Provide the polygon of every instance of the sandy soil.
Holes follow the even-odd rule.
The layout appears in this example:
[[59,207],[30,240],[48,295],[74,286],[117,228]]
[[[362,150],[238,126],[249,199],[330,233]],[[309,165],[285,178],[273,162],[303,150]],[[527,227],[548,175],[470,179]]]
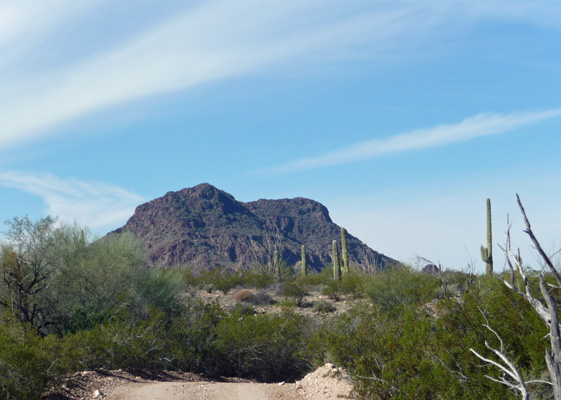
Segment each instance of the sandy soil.
[[194,400],[320,400],[332,398],[348,398],[353,387],[347,376],[331,364],[327,364],[317,370],[309,374],[302,380],[292,384],[267,384],[251,382],[163,382],[130,384],[119,387],[111,394],[105,398],[113,400],[141,400],[145,399],[162,400],[181,400],[185,399]]
[[189,382],[185,383],[177,382],[156,382],[158,383],[143,384],[132,386],[123,386],[113,394],[105,398],[108,399],[121,400],[143,400],[147,399],[160,400],[177,400],[181,399],[198,400],[265,400],[269,399],[298,400],[305,399],[290,385],[283,385],[251,383],[229,383],[207,382]]

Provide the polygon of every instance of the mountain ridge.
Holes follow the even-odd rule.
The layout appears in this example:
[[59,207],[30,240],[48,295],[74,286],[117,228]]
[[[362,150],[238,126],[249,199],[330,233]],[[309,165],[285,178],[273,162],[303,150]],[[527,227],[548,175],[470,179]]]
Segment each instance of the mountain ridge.
[[[219,267],[236,270],[270,262],[274,250],[278,250],[282,260],[289,265],[299,265],[301,246],[306,244],[309,269],[321,270],[327,264],[331,263],[332,240],[341,241],[340,227],[331,220],[328,209],[317,201],[300,197],[276,200],[264,199],[245,203],[238,201],[231,195],[207,183],[203,183],[193,187],[169,192],[163,196],[138,206],[134,213],[124,226],[110,233],[132,232],[141,239],[151,261],[163,267],[182,266],[200,270]],[[349,233],[348,244],[351,264],[354,268],[376,270],[383,269],[396,261],[371,249]]]

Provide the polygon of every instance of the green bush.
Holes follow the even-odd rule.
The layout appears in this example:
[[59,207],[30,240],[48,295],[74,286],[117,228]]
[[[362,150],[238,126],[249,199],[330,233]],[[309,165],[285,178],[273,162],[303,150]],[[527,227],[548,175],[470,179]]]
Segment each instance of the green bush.
[[218,268],[216,268],[208,271],[203,271],[198,278],[199,286],[205,286],[210,285],[226,294],[231,290],[243,284],[243,281],[239,273],[225,271]]
[[290,313],[284,313],[280,315],[271,314],[251,315],[234,313],[221,321],[216,328],[216,350],[220,357],[222,374],[229,376],[234,376],[254,379],[265,382],[292,380],[302,377],[312,366],[302,350],[306,341],[305,331],[307,323],[303,317]]
[[336,307],[331,303],[327,301],[323,300],[320,300],[313,303],[313,310],[314,312],[323,313],[328,313],[336,311]]
[[42,352],[40,348],[41,339],[37,333],[32,329],[16,322],[3,320],[0,324],[0,399],[40,399],[42,394],[56,381],[57,377],[51,366],[57,361],[55,355]]
[[247,287],[251,287],[257,289],[264,289],[270,286],[275,283],[275,279],[274,274],[252,270],[243,270],[240,274],[240,280],[242,285]]
[[274,304],[274,301],[270,294],[262,290],[261,290],[257,292],[250,298],[249,302],[253,305],[256,306],[262,306],[267,305]]
[[181,302],[181,294],[185,294],[188,288],[183,283],[180,274],[173,270],[166,270],[155,268],[151,268],[140,271],[134,282],[134,285],[129,289],[131,310],[140,318],[148,315],[148,308],[155,307],[170,315],[174,315],[180,312]]
[[337,280],[331,279],[325,285],[322,290],[322,293],[327,296],[331,299],[337,301],[341,300],[341,298],[343,294],[343,284],[341,280]]
[[304,306],[304,299],[308,294],[308,287],[304,281],[300,279],[296,278],[295,279],[289,280],[285,282],[282,291],[283,295],[292,299],[297,306],[300,307]]
[[435,291],[440,285],[440,280],[428,274],[417,271],[405,266],[403,266],[383,271],[373,276],[369,281],[366,288],[366,293],[374,306],[379,308],[385,312],[400,312],[406,307],[425,304],[434,298]]

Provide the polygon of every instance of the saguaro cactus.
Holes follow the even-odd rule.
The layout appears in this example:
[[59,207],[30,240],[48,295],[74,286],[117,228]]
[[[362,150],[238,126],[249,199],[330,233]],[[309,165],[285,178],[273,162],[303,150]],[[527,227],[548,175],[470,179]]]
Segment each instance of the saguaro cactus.
[[490,276],[493,272],[493,268],[492,245],[492,233],[491,210],[491,202],[489,198],[487,200],[487,247],[481,246],[480,250],[481,252],[481,256],[482,260],[486,263],[486,273]]
[[306,246],[304,245],[302,245],[301,250],[301,258],[302,256],[301,265],[301,272],[302,276],[307,276],[307,267],[306,250]]
[[275,273],[275,276],[280,282],[281,278],[281,268],[279,254],[277,250],[275,250],[273,256],[273,265]]
[[333,240],[332,244],[333,252],[333,267],[334,279],[336,280],[340,280],[341,278],[341,269],[339,259],[339,253],[338,246],[336,240]]
[[521,265],[522,267],[523,263],[522,258],[520,252],[520,248],[518,248],[516,259],[520,266]]
[[349,264],[349,260],[347,242],[347,234],[346,229],[342,227],[341,229],[342,251],[342,259],[343,263],[342,270],[343,275],[348,274],[350,270]]

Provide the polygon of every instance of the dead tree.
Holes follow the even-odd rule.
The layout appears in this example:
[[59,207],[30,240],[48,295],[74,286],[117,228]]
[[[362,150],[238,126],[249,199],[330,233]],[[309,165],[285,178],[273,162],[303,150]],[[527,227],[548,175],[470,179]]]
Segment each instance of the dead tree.
[[[512,252],[510,240],[510,223],[507,223],[506,242],[504,249],[506,262],[511,272],[509,281],[503,279],[504,284],[509,288],[524,298],[531,306],[549,329],[550,349],[546,349],[545,359],[550,377],[550,382],[538,381],[527,381],[518,373],[514,364],[508,359],[503,350],[502,341],[496,332],[486,325],[501,341],[501,350],[493,349],[486,342],[486,346],[502,360],[502,364],[483,357],[471,349],[480,359],[500,369],[505,373],[502,378],[498,379],[489,378],[495,381],[516,389],[520,391],[523,399],[528,399],[526,384],[537,382],[548,383],[552,385],[555,400],[561,400],[561,345],[560,328],[558,314],[558,307],[555,299],[548,290],[543,273],[539,273],[540,290],[545,303],[537,299],[532,293],[528,278],[522,265],[520,257]],[[517,201],[525,223],[526,228],[524,232],[529,236],[536,250],[552,275],[556,280],[558,285],[553,288],[561,288],[561,276],[539,243],[532,230],[524,208],[517,194]],[[521,276],[524,287],[520,288],[516,281],[516,272]]]

